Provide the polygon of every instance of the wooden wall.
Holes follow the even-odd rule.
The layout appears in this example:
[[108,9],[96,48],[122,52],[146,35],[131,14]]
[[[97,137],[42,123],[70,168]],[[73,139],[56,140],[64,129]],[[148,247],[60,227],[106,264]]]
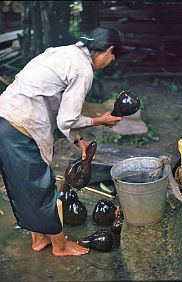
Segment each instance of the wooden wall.
[[126,1],[119,0],[121,1],[102,1],[105,3],[99,12],[99,25],[109,27],[107,26],[117,27],[122,32],[124,39],[124,46],[126,53],[122,60],[124,68],[131,69],[138,71],[181,71],[182,69],[182,1],[163,0],[159,1],[155,0],[141,1]]
[[[164,73],[171,72],[181,74],[182,72],[182,0],[130,0],[108,1],[87,1],[83,0],[83,5],[85,12],[85,17],[83,17],[83,22],[91,27],[92,25],[110,26],[118,28],[124,36],[123,44],[125,53],[119,61],[118,66],[122,72],[159,72]],[[18,20],[20,25],[20,13],[18,19],[11,17],[6,14],[6,28],[11,32],[12,26],[14,31],[16,22]],[[0,20],[1,27],[4,26]],[[113,72],[110,67],[110,73],[114,73]],[[10,44],[9,40],[6,44]],[[1,48],[3,43],[0,43]]]

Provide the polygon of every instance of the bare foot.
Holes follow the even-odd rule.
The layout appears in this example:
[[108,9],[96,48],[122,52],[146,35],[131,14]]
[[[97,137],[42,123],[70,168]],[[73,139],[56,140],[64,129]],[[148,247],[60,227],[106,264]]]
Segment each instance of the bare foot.
[[80,256],[88,253],[89,251],[89,249],[87,248],[85,248],[77,244],[76,242],[66,241],[65,247],[66,248],[62,250],[60,249],[55,250],[57,249],[53,248],[53,255],[58,256]]
[[51,244],[51,242],[52,244],[51,239],[49,235],[44,235],[44,237],[43,237],[38,241],[36,243],[32,243],[32,249],[35,251],[40,251],[46,247],[47,246]]

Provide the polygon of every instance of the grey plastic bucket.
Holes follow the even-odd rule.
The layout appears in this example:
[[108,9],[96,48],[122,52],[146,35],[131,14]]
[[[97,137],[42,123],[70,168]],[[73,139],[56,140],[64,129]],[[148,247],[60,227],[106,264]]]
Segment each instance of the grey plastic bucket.
[[125,220],[129,223],[134,225],[143,226],[154,223],[160,221],[163,217],[165,208],[167,193],[169,171],[169,165],[165,165],[163,169],[161,169],[161,177],[157,180],[149,182],[143,183],[132,183],[126,182],[121,180],[123,175],[131,171],[136,171],[141,172],[145,170],[145,169],[149,170],[158,168],[161,164],[160,159],[153,157],[134,157],[136,158],[131,158],[121,161],[113,166],[111,169],[111,176],[114,182],[124,216]]

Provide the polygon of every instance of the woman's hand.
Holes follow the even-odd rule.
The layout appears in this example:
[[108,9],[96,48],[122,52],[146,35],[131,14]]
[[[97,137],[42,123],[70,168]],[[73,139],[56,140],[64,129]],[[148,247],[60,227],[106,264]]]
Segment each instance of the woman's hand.
[[87,140],[82,139],[79,143],[78,145],[81,150],[82,154],[82,159],[83,161],[86,157],[86,149],[90,143],[91,142],[85,141]]
[[122,117],[113,116],[112,117],[111,112],[107,111],[109,112],[105,112],[102,116],[98,117],[91,118],[93,119],[93,126],[102,125],[108,126],[111,127],[116,125],[124,118]]
[[86,149],[90,143],[91,142],[86,141],[85,139],[81,138],[79,134],[78,133],[75,139],[76,143],[75,141],[74,143],[76,147],[81,149],[82,155],[82,159],[83,161],[86,157]]
[[[92,126],[104,125],[107,126],[111,127],[116,125],[124,118],[122,117],[113,116],[112,117],[111,112],[107,111],[109,112],[105,112],[102,116],[98,117],[96,117],[92,118],[93,122]],[[82,159],[83,161],[86,157],[86,149],[90,143],[81,137],[79,136],[81,135],[77,134],[75,139],[74,143],[76,147],[81,149],[82,155]]]

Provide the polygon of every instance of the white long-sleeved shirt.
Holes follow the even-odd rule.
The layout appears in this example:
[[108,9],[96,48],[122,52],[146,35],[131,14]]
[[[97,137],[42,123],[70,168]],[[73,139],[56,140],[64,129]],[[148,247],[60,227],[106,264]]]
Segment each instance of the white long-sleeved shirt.
[[16,75],[15,79],[0,96],[0,116],[26,129],[36,142],[40,150],[41,155],[44,161],[50,166],[53,154],[54,134],[57,127],[70,141],[70,129],[83,127],[92,125],[92,119],[81,114],[83,105],[85,98],[91,87],[93,78],[92,60],[89,52],[87,48],[83,46],[82,42],[78,42],[74,45],[49,48],[46,51],[34,58]]

